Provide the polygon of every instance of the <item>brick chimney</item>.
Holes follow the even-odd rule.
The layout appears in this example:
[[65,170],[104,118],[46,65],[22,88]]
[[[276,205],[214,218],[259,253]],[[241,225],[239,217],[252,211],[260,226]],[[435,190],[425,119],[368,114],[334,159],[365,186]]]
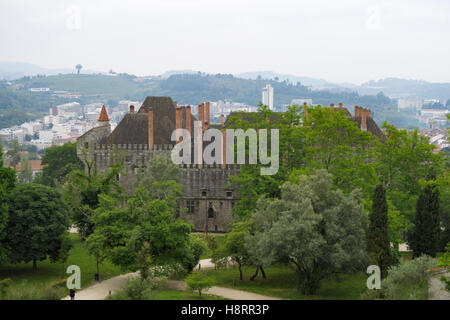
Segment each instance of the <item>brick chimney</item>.
[[135,109],[134,105],[130,105],[130,114],[134,114],[135,110]]
[[334,107],[334,103],[331,103],[330,106],[331,109],[335,108]]
[[[226,131],[224,127],[222,130],[222,168],[226,168]],[[223,114],[221,117],[221,124],[222,122]]]
[[360,111],[358,106],[355,106],[354,109],[354,117],[360,117]]
[[150,108],[148,114],[148,146],[149,150],[152,150],[154,145],[154,117],[153,110],[154,109]]
[[202,124],[202,128],[203,132],[205,130],[204,125],[204,105],[203,103],[198,105],[198,119],[201,123]]
[[367,109],[362,108],[360,109],[361,119],[361,130],[363,131],[367,131],[367,118],[368,114]]
[[339,103],[339,109],[342,109],[343,105],[343,103]]
[[204,125],[206,131],[209,127],[210,121],[210,102],[205,102],[205,112]]
[[224,123],[224,116],[222,113],[220,116],[220,123],[223,127]]
[[[182,108],[178,108],[177,106],[176,111],[176,129],[181,129],[182,127]],[[178,136],[177,139],[177,143],[180,142],[181,138],[181,136]]]
[[191,132],[191,108],[192,107],[188,106],[186,108],[186,128],[189,132],[190,134]]

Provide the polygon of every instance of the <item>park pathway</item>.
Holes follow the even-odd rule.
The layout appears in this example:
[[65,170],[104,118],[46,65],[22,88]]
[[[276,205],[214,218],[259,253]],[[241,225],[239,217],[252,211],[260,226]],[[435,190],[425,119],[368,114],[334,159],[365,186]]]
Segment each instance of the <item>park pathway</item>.
[[[229,299],[234,300],[282,300],[276,297],[271,297],[249,292],[245,291],[227,288],[214,286],[209,289],[203,291],[203,293],[218,296]],[[169,280],[167,284],[167,289],[178,290],[186,290],[187,286],[184,281]]]
[[[439,274],[437,275],[432,277],[429,282],[429,287],[428,291],[429,295],[428,299],[431,300],[450,300],[450,292],[446,291],[444,286],[444,284],[440,279],[443,274]],[[445,275],[447,278],[450,277],[450,272],[447,272]]]
[[[127,280],[138,275],[138,272],[120,275],[100,282],[76,292],[75,300],[102,300],[107,298],[111,294],[121,289],[125,285]],[[270,297],[244,291],[220,287],[213,287],[205,291],[205,293],[214,295],[234,300],[280,300],[280,298]],[[184,281],[169,280],[167,285],[169,289],[182,290],[186,290],[186,285]],[[194,268],[203,270],[208,269],[214,269],[214,265],[211,261],[211,259],[204,259],[199,261],[199,264]],[[70,296],[67,296],[61,300],[70,300]]]

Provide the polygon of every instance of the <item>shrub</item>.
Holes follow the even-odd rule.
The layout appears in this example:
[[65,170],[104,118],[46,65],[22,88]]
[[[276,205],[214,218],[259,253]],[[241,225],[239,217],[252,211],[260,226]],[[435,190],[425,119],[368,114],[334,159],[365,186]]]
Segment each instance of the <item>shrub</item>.
[[11,283],[11,279],[9,278],[5,278],[7,279],[0,280],[0,298],[4,298],[2,297],[6,296],[7,291]]
[[434,267],[437,265],[437,259],[424,255],[421,257],[401,263],[400,265],[389,268],[387,277],[382,281],[380,290],[367,290],[362,296],[363,299],[378,299],[401,300],[408,300],[427,299],[423,295],[424,288],[427,288],[427,284],[430,274],[425,271]]
[[161,278],[150,278],[144,279],[139,276],[139,277],[128,279],[126,285],[119,291],[112,295],[108,297],[108,299],[115,300],[150,300],[154,299],[157,295],[159,290],[165,285],[167,279],[163,277]]
[[214,285],[215,281],[205,273],[201,271],[193,271],[185,280],[190,290],[194,291],[194,290],[198,291],[199,295],[200,297],[201,295],[202,291],[211,287]]

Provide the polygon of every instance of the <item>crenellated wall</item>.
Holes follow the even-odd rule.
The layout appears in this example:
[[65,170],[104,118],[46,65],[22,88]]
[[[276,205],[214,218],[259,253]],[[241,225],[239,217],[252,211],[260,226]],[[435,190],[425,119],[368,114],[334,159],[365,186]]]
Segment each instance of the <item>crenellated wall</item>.
[[[182,189],[182,198],[180,202],[180,212],[189,222],[193,224],[196,231],[203,231],[207,228],[211,232],[224,232],[230,229],[232,222],[232,210],[236,197],[235,191],[227,185],[229,177],[239,172],[240,165],[229,165],[223,166],[219,164],[208,165],[204,163],[201,167],[193,164],[181,164],[180,181]],[[109,167],[120,159],[125,166],[123,172],[118,178],[121,185],[130,195],[134,193],[136,185],[138,170],[146,168],[151,159],[158,155],[164,155],[170,157],[170,153],[174,146],[173,144],[154,145],[152,150],[148,149],[148,144],[110,144],[96,143],[91,139],[79,139],[77,149],[80,160],[84,157],[82,149],[86,147],[87,154],[90,161],[94,160],[94,167],[100,172],[105,172]]]

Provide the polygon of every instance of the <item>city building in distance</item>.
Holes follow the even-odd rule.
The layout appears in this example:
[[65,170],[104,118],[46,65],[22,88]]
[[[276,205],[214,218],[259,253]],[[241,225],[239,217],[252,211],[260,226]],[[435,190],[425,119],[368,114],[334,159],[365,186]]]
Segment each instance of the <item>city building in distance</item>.
[[268,106],[269,109],[273,111],[274,109],[273,98],[274,92],[273,87],[269,84],[267,84],[262,90],[262,103],[267,106]]

